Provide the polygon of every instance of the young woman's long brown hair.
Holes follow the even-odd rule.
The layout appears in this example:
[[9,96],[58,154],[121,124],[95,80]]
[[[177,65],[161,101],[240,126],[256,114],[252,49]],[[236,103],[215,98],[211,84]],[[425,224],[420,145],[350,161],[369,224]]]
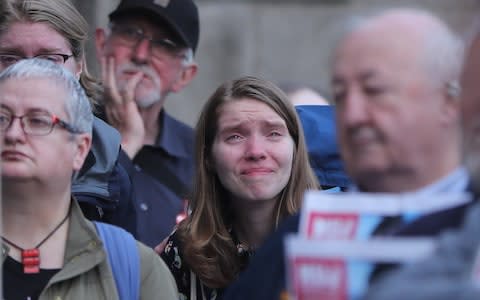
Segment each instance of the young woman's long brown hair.
[[190,267],[203,283],[212,288],[223,288],[232,281],[242,268],[242,263],[237,253],[237,249],[230,233],[234,212],[230,211],[228,192],[224,189],[211,165],[212,146],[217,132],[218,111],[223,104],[230,101],[237,101],[243,98],[254,99],[266,104],[285,120],[287,127],[295,145],[291,176],[276,205],[275,213],[272,217],[273,228],[285,217],[293,214],[299,210],[305,189],[318,189],[318,182],[310,166],[302,128],[295,109],[281,90],[271,82],[253,77],[244,77],[239,79],[227,82],[220,86],[210,98],[204,107],[196,127],[196,158],[197,168],[194,189],[190,203],[191,215],[177,228],[177,234],[184,248],[183,256]]

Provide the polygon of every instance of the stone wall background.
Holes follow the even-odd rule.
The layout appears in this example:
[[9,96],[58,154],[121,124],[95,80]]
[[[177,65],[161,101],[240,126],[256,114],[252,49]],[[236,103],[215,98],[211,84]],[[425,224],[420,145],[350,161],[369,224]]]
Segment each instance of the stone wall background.
[[[474,0],[319,0],[196,0],[200,14],[200,43],[195,57],[200,67],[197,76],[185,90],[168,98],[166,104],[167,110],[188,124],[194,125],[202,106],[210,95],[223,81],[245,75],[254,75],[278,82],[301,82],[313,85],[328,91],[328,71],[330,52],[339,28],[350,15],[366,14],[371,11],[396,6],[404,6],[425,8],[440,16],[458,32],[464,34],[480,10],[480,0]],[[75,4],[84,15],[92,26],[91,33],[93,39],[94,27],[107,25],[107,14],[118,4],[119,0],[76,0]],[[92,69],[98,71],[92,42],[89,48],[89,63]]]

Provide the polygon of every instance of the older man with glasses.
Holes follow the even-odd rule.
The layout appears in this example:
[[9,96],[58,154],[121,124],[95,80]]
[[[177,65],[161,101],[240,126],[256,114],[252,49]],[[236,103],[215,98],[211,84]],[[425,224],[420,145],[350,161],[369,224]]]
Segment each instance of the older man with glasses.
[[184,200],[190,191],[194,170],[193,146],[194,142],[193,131],[189,126],[175,119],[164,110],[164,104],[168,95],[180,91],[188,85],[197,73],[197,64],[192,59],[198,43],[199,33],[198,9],[192,0],[155,1],[151,0],[123,0],[109,16],[110,23],[108,28],[99,28],[96,32],[97,54],[102,67],[102,76],[105,90],[103,100],[106,121],[121,132],[123,147],[135,165],[136,171],[133,176],[138,223],[137,228],[138,238],[149,246],[155,246],[169,234],[184,211]]

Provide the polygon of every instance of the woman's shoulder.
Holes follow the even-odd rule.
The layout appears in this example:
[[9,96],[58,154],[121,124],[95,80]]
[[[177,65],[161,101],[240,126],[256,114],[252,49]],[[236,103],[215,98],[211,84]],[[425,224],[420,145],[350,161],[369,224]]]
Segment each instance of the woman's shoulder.
[[[141,299],[175,299],[178,295],[176,283],[173,275],[165,264],[152,249],[139,242],[137,242],[140,257],[141,285]],[[160,298],[159,298],[159,291],[161,291]]]

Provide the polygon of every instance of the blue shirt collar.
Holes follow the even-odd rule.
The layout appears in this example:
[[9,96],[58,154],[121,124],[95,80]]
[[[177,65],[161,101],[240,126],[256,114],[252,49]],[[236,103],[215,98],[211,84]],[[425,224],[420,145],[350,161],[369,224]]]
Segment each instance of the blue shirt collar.
[[158,136],[156,140],[155,146],[163,150],[171,156],[176,157],[191,157],[192,153],[177,136],[177,121],[170,115],[163,110],[160,113],[158,121],[161,129]]
[[[416,190],[410,192],[420,194],[431,195],[439,193],[450,193],[463,192],[467,190],[469,180],[469,176],[467,170],[463,167],[458,167],[453,171],[436,181],[426,186]],[[356,184],[352,184],[348,189],[349,192],[361,192]]]
[[464,167],[459,167],[450,173],[433,183],[415,191],[414,192],[418,194],[424,194],[428,195],[440,193],[448,193],[465,192],[467,189],[469,178],[468,173]]

